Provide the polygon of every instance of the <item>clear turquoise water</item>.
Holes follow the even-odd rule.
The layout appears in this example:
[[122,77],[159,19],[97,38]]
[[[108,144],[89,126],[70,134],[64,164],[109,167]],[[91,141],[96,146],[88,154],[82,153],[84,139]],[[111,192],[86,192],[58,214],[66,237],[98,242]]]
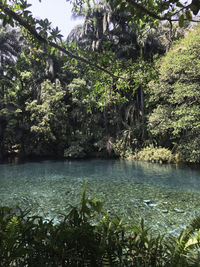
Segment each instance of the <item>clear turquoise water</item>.
[[143,217],[147,225],[151,225],[155,231],[167,232],[174,234],[179,232],[199,213],[200,195],[200,171],[184,167],[178,167],[171,165],[165,165],[126,161],[112,160],[57,161],[47,160],[46,161],[3,164],[0,164],[0,201],[1,205],[15,206],[18,205],[23,208],[30,208],[32,214],[42,215],[46,218],[52,218],[59,219],[63,213],[67,213],[72,205],[78,205],[80,201],[81,193],[85,182],[88,180],[87,195],[92,198],[102,198],[105,202],[104,211],[109,209],[111,216],[115,214],[124,218],[124,222],[133,222],[138,223]]

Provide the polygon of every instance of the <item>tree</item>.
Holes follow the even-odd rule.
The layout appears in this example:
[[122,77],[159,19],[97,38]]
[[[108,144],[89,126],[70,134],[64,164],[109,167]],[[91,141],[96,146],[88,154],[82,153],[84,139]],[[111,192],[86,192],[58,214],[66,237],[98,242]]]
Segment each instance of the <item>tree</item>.
[[[171,24],[178,21],[180,26],[183,26],[185,20],[196,21],[193,17],[197,15],[200,9],[200,4],[198,0],[192,0],[192,2],[186,0],[184,3],[182,0],[168,0],[170,1],[162,0],[156,0],[158,1],[150,0],[139,0],[137,1],[133,0],[129,0],[125,2],[121,0],[107,1],[115,8],[119,8],[121,12],[125,12],[130,21],[135,21],[139,22],[142,21],[146,23],[156,23],[159,21],[167,21]],[[76,11],[80,6],[84,6],[85,3],[90,6],[90,2],[83,0],[74,0],[74,10]]]
[[[43,21],[33,18],[32,13],[26,9],[30,6],[25,0],[13,0],[11,5],[5,0],[0,1],[1,18],[3,21],[4,25],[8,23],[12,25],[16,25],[21,27],[34,37],[36,41],[49,46],[60,51],[73,58],[83,62],[91,66],[101,70],[112,76],[113,74],[108,72],[107,70],[98,65],[91,62],[85,58],[79,56],[72,53],[63,46],[63,44],[60,45],[54,41],[61,40],[61,36],[59,32],[58,28],[52,29],[48,20],[47,19]],[[125,12],[130,21],[141,21],[145,23],[150,22],[154,23],[161,20],[166,20],[170,22],[177,21],[177,18],[172,18],[178,14],[182,13],[179,18],[179,23],[181,27],[185,19],[192,20],[192,13],[196,16],[200,8],[199,0],[193,0],[191,4],[182,4],[181,0],[171,0],[167,1],[163,0],[158,1],[150,0],[142,0],[138,2],[130,0],[125,3],[120,0],[116,0],[112,6],[117,7],[122,11],[120,12]],[[75,1],[75,10],[77,5],[81,5],[85,2],[81,0],[82,1]]]
[[[24,0],[14,0],[12,5],[7,4],[7,1],[0,0],[0,4],[1,16],[0,18],[3,19],[3,24],[5,25],[7,24],[19,26],[23,29],[24,34],[36,44],[34,45],[42,45],[42,47],[47,46],[51,47],[53,52],[56,49],[61,52],[74,59],[87,64],[94,68],[96,68],[112,76],[113,74],[108,71],[104,68],[88,60],[88,59],[78,55],[76,55],[69,51],[61,40],[62,34],[61,36],[58,28],[52,29],[50,25],[51,24],[47,19],[43,20],[34,19],[30,11],[26,10],[30,5]],[[59,45],[57,41],[61,41]]]
[[200,162],[200,101],[200,79],[199,74],[200,58],[199,53],[200,45],[200,28],[199,26],[187,33],[186,37],[173,46],[173,47],[159,63],[160,67],[160,72],[159,81],[150,83],[152,92],[151,99],[151,103],[153,106],[153,110],[149,117],[148,126],[150,131],[158,145],[168,146],[180,154],[183,159],[190,162]]
[[[68,41],[72,41],[76,40],[77,44],[86,49],[94,56],[94,60],[98,59],[100,65],[104,65],[110,72],[114,72],[115,76],[119,76],[124,77],[114,79],[107,77],[102,73],[98,73],[86,74],[90,81],[91,92],[97,95],[96,102],[103,112],[104,126],[105,130],[104,135],[101,139],[101,144],[105,145],[108,140],[125,139],[125,145],[131,146],[131,139],[143,141],[145,130],[145,107],[144,103],[146,86],[154,70],[152,62],[153,56],[157,53],[161,54],[165,52],[165,46],[160,41],[159,35],[161,31],[152,28],[148,25],[139,25],[133,22],[128,22],[127,13],[123,12],[119,9],[115,9],[105,1],[101,1],[96,5],[90,6],[85,9],[76,10],[86,17],[82,29],[78,26],[78,32],[74,31],[69,36]],[[96,54],[91,52],[95,50]],[[118,130],[116,133],[116,126]]]
[[[15,63],[16,59],[20,52],[21,48],[20,49],[21,41],[21,36],[20,32],[10,28],[4,28],[1,24],[0,29],[0,158],[4,154],[5,150],[11,149],[12,137],[13,135],[11,134],[14,126],[16,125],[16,118],[18,115],[19,109],[15,106],[17,95],[17,88],[15,87],[16,77],[16,72]],[[6,144],[7,148],[4,148]]]
[[41,94],[39,102],[35,100],[26,103],[26,109],[30,114],[30,128],[31,132],[29,137],[32,141],[29,147],[29,151],[35,154],[40,155],[49,155],[47,154],[63,155],[63,150],[67,142],[68,134],[70,131],[69,122],[68,124],[67,106],[64,101],[65,91],[61,86],[59,82],[55,83],[51,83],[50,81],[46,80],[41,85]]
[[[79,48],[76,43],[64,43],[58,29],[52,29],[48,20],[36,20],[27,9],[28,5],[26,1],[16,0],[9,2],[0,0],[0,5],[3,22],[20,26],[29,43],[18,58],[17,62],[17,96],[20,101],[15,98],[15,103],[18,107],[18,118],[21,118],[21,125],[26,125],[22,131],[20,144],[23,144],[25,134],[33,140],[31,150],[45,154],[52,144],[56,147],[60,144],[59,153],[63,154],[64,149],[69,156],[74,148],[79,146],[80,152],[88,152],[86,145],[89,139],[93,151],[95,147],[101,149],[116,147],[114,143],[127,144],[132,148],[139,147],[146,137],[146,119],[145,102],[148,83],[154,74],[153,55],[158,52],[162,53],[166,50],[159,41],[159,33],[152,29],[151,25],[156,23],[152,12],[160,16],[160,20],[167,19],[171,24],[173,20],[173,14],[162,15],[162,13],[170,3],[175,5],[173,12],[177,9],[179,1],[170,1],[163,6],[164,1],[141,1],[133,2],[133,9],[130,2],[124,4],[119,1],[118,3],[100,2],[96,5],[87,7],[85,26],[83,28],[84,34],[77,39],[83,45]],[[61,128],[66,133],[59,137],[57,127]],[[143,3],[147,3],[143,12],[139,12]],[[82,122],[78,122],[77,118],[82,118]],[[174,140],[170,140],[171,147]],[[185,7],[181,10],[186,12]],[[62,96],[58,93],[62,91]],[[99,62],[94,64],[90,62]],[[161,139],[157,141],[162,143]],[[158,137],[151,131],[154,136]],[[56,109],[51,104],[55,105]]]

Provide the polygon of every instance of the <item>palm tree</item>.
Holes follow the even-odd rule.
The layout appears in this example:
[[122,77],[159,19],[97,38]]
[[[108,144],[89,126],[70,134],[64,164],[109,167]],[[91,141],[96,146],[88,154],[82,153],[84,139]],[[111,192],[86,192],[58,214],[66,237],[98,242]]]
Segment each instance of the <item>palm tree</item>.
[[100,49],[100,45],[102,41],[107,39],[107,36],[104,34],[107,27],[106,25],[107,21],[107,12],[109,15],[109,7],[106,3],[105,1],[100,1],[92,7],[90,6],[86,8],[82,8],[81,11],[77,14],[74,16],[79,16],[84,17],[84,24],[80,26],[78,26],[72,30],[67,39],[68,42],[72,42],[76,40],[77,41],[79,45],[83,46],[87,49],[98,50]]
[[[101,0],[94,5],[81,10],[80,16],[81,15],[85,17],[84,24],[75,28],[68,37],[68,42],[76,41],[78,45],[82,46],[89,51],[96,51],[98,59],[98,54],[108,50],[113,52],[115,59],[121,61],[127,69],[132,64],[138,65],[138,75],[143,75],[146,63],[152,62],[154,54],[164,54],[166,49],[165,43],[163,42],[163,38],[160,38],[163,33],[163,29],[159,28],[155,29],[148,25],[143,24],[142,26],[130,19],[128,13],[114,7],[113,7],[111,2]],[[114,110],[118,113],[116,117],[121,117],[121,130],[136,131],[139,133],[143,132],[145,120],[145,107],[144,103],[145,95],[145,91],[143,85],[144,82],[139,85],[135,83],[135,76],[129,76],[128,79],[133,88],[128,91],[121,91],[120,94],[128,99],[128,103],[125,105],[117,104],[105,105],[103,114],[105,131],[112,136],[112,125],[109,126],[109,114],[113,114]]]
[[166,50],[160,40],[158,32],[154,27],[154,29],[147,25],[142,28],[137,23],[130,20],[128,12],[123,12],[119,9],[115,7],[110,3],[104,0],[100,0],[94,5],[86,8],[82,8],[76,16],[84,16],[84,24],[78,26],[72,30],[67,39],[68,42],[77,41],[78,45],[84,46],[88,50],[98,51],[99,52],[103,50],[103,44],[106,44],[107,49],[110,49],[114,52],[117,59],[124,59],[126,60],[132,58],[134,62],[140,56],[142,51],[146,59],[151,55],[157,53],[162,53]]

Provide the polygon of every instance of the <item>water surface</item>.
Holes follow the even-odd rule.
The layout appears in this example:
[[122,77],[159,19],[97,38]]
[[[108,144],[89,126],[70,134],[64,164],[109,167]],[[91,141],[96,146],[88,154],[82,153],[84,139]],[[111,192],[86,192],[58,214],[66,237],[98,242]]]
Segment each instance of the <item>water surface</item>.
[[163,165],[129,161],[109,160],[59,161],[47,160],[38,162],[26,162],[18,164],[14,163],[0,164],[0,199],[1,205],[7,205],[12,207],[18,205],[23,208],[30,208],[32,214],[38,214],[48,218],[60,218],[62,213],[67,213],[71,206],[78,205],[80,201],[81,192],[86,181],[88,180],[87,195],[93,198],[100,198],[105,201],[104,210],[109,210],[111,215],[115,214],[124,218],[124,222],[133,222],[138,223],[143,217],[147,224],[152,226],[155,231],[157,230],[174,234],[181,231],[199,212],[200,196],[200,171],[185,167],[177,167],[174,165]]

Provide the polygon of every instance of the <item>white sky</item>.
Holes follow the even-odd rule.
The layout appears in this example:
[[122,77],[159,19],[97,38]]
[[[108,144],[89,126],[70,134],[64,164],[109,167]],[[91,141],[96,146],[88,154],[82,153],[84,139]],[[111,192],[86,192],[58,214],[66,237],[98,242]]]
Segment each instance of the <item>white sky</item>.
[[32,12],[34,17],[43,19],[47,18],[51,23],[52,21],[52,26],[55,28],[57,25],[61,33],[65,39],[72,29],[77,25],[81,24],[82,20],[78,19],[72,19],[72,11],[71,13],[72,5],[68,2],[65,1],[67,0],[42,0],[41,3],[37,0],[30,0],[27,2],[33,5],[29,8],[31,12]]

